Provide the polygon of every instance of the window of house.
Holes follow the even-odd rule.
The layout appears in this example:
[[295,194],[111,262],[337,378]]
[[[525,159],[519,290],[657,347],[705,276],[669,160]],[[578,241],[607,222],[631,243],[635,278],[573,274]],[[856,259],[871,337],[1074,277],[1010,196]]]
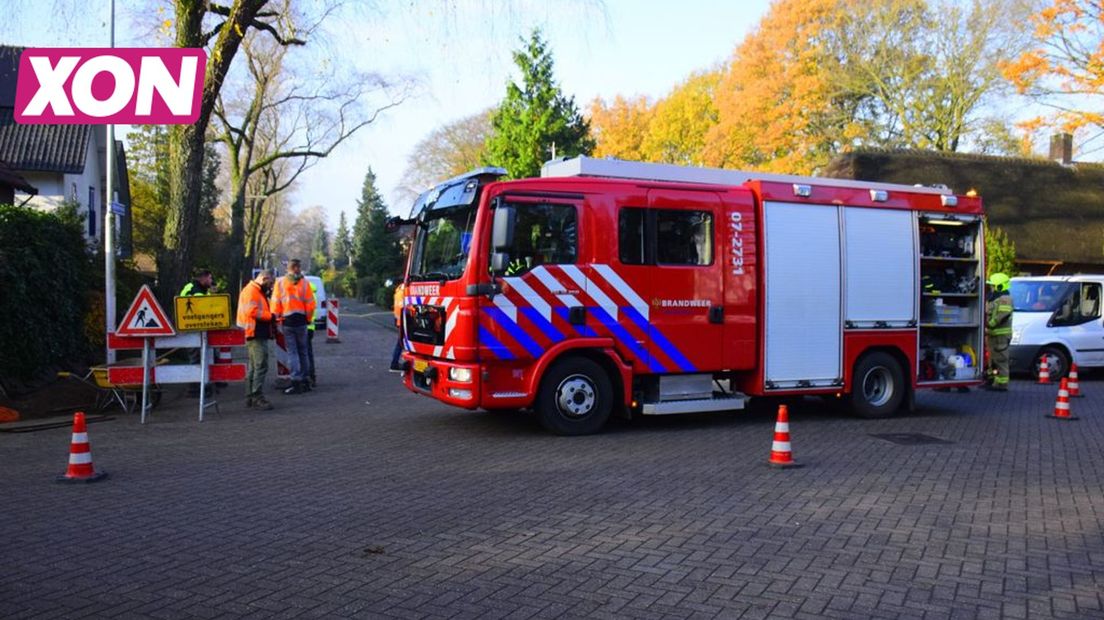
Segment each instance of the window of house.
[[656,210],[656,263],[668,265],[710,265],[713,261],[713,218],[711,212],[684,210]]
[[510,258],[504,275],[511,276],[521,274],[541,264],[570,264],[576,262],[578,241],[577,216],[575,207],[570,205],[523,203],[511,204],[515,209],[516,214],[513,245],[505,250]]
[[96,225],[97,219],[95,201],[95,188],[90,186],[88,193],[88,229],[90,237],[95,237],[96,233]]
[[646,210],[641,208],[622,208],[619,213],[618,222],[618,237],[619,259],[622,264],[634,265],[645,264],[645,245],[646,241],[645,232],[645,220]]

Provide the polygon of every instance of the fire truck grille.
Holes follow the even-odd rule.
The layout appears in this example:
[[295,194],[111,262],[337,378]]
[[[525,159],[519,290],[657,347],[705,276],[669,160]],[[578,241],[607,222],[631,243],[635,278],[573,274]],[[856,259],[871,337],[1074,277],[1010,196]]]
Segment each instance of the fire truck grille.
[[406,318],[405,322],[407,339],[413,342],[439,346],[444,344],[445,328],[447,318],[444,306],[424,305],[409,305],[406,309]]

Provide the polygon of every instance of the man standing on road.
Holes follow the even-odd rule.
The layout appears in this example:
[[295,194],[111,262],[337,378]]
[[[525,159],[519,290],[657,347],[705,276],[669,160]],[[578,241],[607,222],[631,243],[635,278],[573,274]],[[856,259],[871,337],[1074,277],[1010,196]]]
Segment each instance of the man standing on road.
[[311,391],[308,379],[309,369],[307,324],[315,309],[315,300],[309,284],[303,276],[299,259],[291,259],[288,264],[288,274],[276,280],[273,297],[272,312],[281,326],[288,351],[292,385],[284,390],[284,394],[296,394]]
[[398,373],[403,371],[400,361],[403,347],[402,322],[402,314],[405,291],[405,284],[400,282],[396,285],[393,300],[393,312],[398,333],[397,340],[392,353],[392,357],[390,365],[390,372]]
[[246,407],[260,410],[271,410],[273,405],[263,396],[263,388],[268,369],[268,342],[271,336],[273,315],[271,311],[268,298],[272,290],[274,280],[272,270],[262,269],[252,281],[248,282],[241,292],[239,298],[236,324],[245,331],[248,356],[247,392]]
[[1006,274],[994,272],[986,282],[992,290],[986,305],[987,329],[987,347],[990,354],[990,362],[995,372],[992,384],[986,388],[995,391],[1007,391],[1009,382],[1009,348],[1012,331],[1012,318],[1013,306],[1011,297],[1008,291],[1010,279]]
[[[308,320],[307,328],[308,332],[307,344],[309,367],[307,374],[309,383],[309,387],[313,388],[317,386],[315,361],[313,347],[313,341],[316,329],[316,312],[312,312]],[[317,300],[317,288],[313,281],[307,280],[311,289],[312,294]]]

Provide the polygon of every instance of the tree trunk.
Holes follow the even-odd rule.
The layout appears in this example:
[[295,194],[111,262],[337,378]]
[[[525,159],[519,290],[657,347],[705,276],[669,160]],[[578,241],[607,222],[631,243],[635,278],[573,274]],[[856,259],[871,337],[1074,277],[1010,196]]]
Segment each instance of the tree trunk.
[[245,241],[245,188],[243,183],[242,186],[236,188],[231,202],[231,227],[229,239],[229,246],[233,251],[228,269],[229,283],[237,283],[239,291],[244,285],[246,280],[244,273],[246,269],[255,266],[248,256],[244,256],[247,252]]
[[[217,35],[205,69],[204,87],[198,117],[194,125],[174,125],[169,132],[169,200],[164,242],[164,252],[158,259],[159,278],[158,293],[161,300],[168,300],[177,293],[190,275],[198,229],[201,194],[197,189],[202,187],[206,132],[213,109],[230,65],[246,32],[267,0],[234,0]],[[204,47],[203,20],[210,5],[203,0],[175,0],[176,26],[176,47]]]
[[189,278],[194,254],[194,244],[197,234],[201,195],[196,189],[202,186],[204,150],[205,143],[203,131],[195,125],[173,126],[169,133],[169,204],[164,235],[164,251],[159,261],[159,296],[163,301],[171,299]]

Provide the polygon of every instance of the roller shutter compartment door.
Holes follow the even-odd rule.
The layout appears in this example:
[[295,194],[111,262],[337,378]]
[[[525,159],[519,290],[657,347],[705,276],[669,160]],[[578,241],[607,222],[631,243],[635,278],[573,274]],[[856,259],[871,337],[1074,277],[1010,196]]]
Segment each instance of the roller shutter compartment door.
[[844,207],[845,321],[855,328],[888,327],[909,327],[915,325],[917,292],[915,237],[916,224],[911,211],[850,207]]
[[841,383],[841,245],[838,207],[830,206],[768,202],[764,204],[766,273],[765,378],[768,389],[835,385]]

